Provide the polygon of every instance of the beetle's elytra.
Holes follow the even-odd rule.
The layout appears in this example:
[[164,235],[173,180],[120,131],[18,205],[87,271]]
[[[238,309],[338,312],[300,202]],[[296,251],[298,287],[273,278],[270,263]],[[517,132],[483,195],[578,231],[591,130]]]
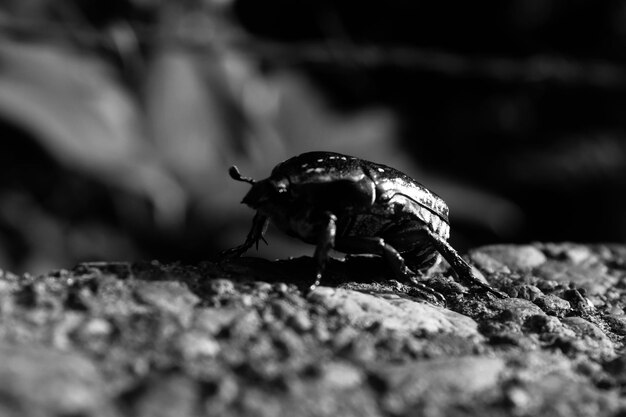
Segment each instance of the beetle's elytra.
[[317,265],[317,272],[310,291],[320,284],[330,249],[350,254],[373,254],[382,256],[389,262],[398,280],[412,282],[425,296],[443,298],[440,294],[416,281],[416,273],[423,274],[437,264],[440,253],[448,262],[462,281],[471,286],[477,286],[499,297],[507,296],[493,289],[475,276],[471,268],[447,242],[449,236],[448,207],[442,199],[419,183],[396,169],[350,156],[329,152],[309,152],[291,158],[279,164],[273,169],[269,178],[258,181],[242,176],[234,165],[229,172],[233,179],[250,183],[252,187],[241,202],[256,210],[251,229],[244,243],[221,254],[225,257],[240,256],[260,240],[264,240],[264,235],[270,220],[283,232],[316,246],[314,257]]

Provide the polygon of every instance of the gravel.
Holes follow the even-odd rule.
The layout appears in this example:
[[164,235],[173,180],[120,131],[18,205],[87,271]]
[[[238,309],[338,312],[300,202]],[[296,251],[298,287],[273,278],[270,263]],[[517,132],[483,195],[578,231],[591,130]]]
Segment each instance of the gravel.
[[18,276],[4,270],[0,277],[0,415],[5,416],[309,416],[483,416],[614,416],[626,414],[626,360],[623,354],[626,320],[625,246],[538,243],[530,245],[499,245],[473,249],[468,257],[492,285],[512,296],[504,300],[453,283],[451,272],[443,267],[426,281],[446,296],[447,306],[428,304],[406,286],[389,281],[391,273],[381,261],[368,259],[330,260],[323,286],[306,295],[315,266],[309,257],[272,262],[250,258],[197,265],[146,263],[87,264],[37,277]]

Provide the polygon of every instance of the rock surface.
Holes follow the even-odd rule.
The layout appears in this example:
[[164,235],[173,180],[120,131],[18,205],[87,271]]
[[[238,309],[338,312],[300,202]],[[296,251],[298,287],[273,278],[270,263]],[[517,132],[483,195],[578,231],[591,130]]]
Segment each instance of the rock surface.
[[382,261],[364,258],[330,262],[324,285],[307,296],[303,295],[315,268],[310,258],[271,262],[253,258],[197,265],[146,263],[94,263],[37,277],[0,272],[0,416],[302,416],[472,416],[626,416],[626,355],[623,348],[626,331],[626,248],[619,246],[536,243],[532,245],[504,245],[473,249],[468,257],[494,287],[512,296],[504,301],[457,284],[445,268],[423,281],[447,297],[447,307],[432,305],[419,298],[410,286],[388,281],[390,273]]

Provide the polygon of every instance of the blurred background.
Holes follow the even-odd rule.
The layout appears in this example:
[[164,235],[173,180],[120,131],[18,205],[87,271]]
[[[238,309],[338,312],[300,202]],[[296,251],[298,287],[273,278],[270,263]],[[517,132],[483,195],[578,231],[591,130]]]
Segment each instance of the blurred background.
[[[451,208],[452,244],[461,250],[490,242],[565,241],[626,241],[626,1],[523,0],[474,2],[402,0],[384,3],[374,2],[266,0],[111,0],[103,3],[84,0],[2,0],[0,14],[0,269],[35,273],[72,266],[80,261],[149,259],[195,261],[211,258],[216,252],[243,242],[254,213],[239,203],[249,186],[229,179],[226,169],[236,163],[244,175],[263,179],[277,162],[307,150],[331,150],[398,167],[442,196]],[[300,254],[303,248],[270,230],[269,246],[261,248],[260,255],[272,258]]]

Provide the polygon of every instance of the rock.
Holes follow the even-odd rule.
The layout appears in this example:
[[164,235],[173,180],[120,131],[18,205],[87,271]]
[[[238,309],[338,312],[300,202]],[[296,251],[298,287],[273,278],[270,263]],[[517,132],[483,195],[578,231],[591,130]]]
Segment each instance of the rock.
[[204,399],[204,407],[205,415],[215,415],[217,416],[228,415],[227,410],[230,405],[235,401],[240,393],[240,387],[233,375],[221,373],[218,378],[204,382],[203,389],[208,394]]
[[468,401],[480,392],[492,389],[498,385],[500,374],[505,370],[505,362],[499,358],[477,357],[460,357],[428,361],[422,361],[397,365],[374,366],[371,372],[383,390],[382,407],[388,414],[399,415],[411,411],[413,404],[419,401],[430,401],[438,402],[445,398],[455,398],[455,403],[464,400]]
[[200,308],[195,310],[195,315],[193,325],[193,327],[201,331],[205,331],[212,335],[216,335],[223,329],[229,327],[234,320],[239,316],[244,314],[245,310],[238,308],[222,308],[209,307],[205,308]]
[[286,321],[297,314],[298,308],[294,305],[286,300],[282,299],[274,299],[269,302],[268,306],[273,313],[276,319],[282,321]]
[[336,289],[325,287],[319,287],[310,296],[311,301],[319,304],[330,310],[335,311],[349,322],[360,328],[366,328],[376,324],[386,329],[400,330],[409,332],[422,331],[426,333],[434,333],[447,332],[466,337],[475,337],[479,336],[476,322],[470,318],[448,310],[428,304],[407,299],[391,294],[381,294],[377,296],[350,290]]
[[243,311],[233,319],[228,329],[227,327],[229,336],[235,338],[245,340],[255,337],[259,332],[263,323],[257,311],[253,310],[249,311]]
[[615,391],[596,390],[590,385],[570,375],[549,374],[528,384],[523,384],[521,389],[524,393],[525,400],[521,402],[514,402],[513,415],[544,416],[548,417],[557,416],[569,417],[604,416],[611,416],[620,408],[621,403]]
[[74,338],[79,341],[86,348],[95,353],[104,353],[111,343],[114,331],[114,327],[109,321],[102,318],[92,318],[83,323],[77,331],[73,335]]
[[490,256],[486,253],[479,250],[472,250],[469,255],[471,261],[481,270],[489,274],[494,274],[499,273],[508,274],[512,271],[503,263],[497,260]]
[[311,320],[305,311],[297,311],[294,315],[288,318],[287,324],[293,328],[297,331],[302,333],[307,332],[313,327],[312,321]]
[[506,320],[514,321],[519,324],[522,324],[529,316],[545,314],[538,306],[527,300],[516,298],[508,298],[506,299],[500,299],[493,301],[493,305],[496,309],[501,311],[501,317],[508,319]]
[[580,317],[568,317],[561,319],[562,323],[574,331],[577,337],[577,341],[576,348],[587,353],[594,358],[607,358],[615,356],[615,348],[612,342],[598,326]]
[[623,354],[615,358],[607,361],[601,366],[607,371],[609,375],[616,379],[616,382],[620,384],[626,384],[626,355]]
[[563,317],[571,310],[571,306],[568,301],[554,295],[548,295],[537,298],[534,302],[538,306],[547,314],[559,317]]
[[269,395],[267,391],[259,388],[246,389],[236,403],[240,414],[234,415],[246,415],[264,417],[318,416],[323,417],[381,417],[382,415],[372,393],[365,389],[334,389],[314,381],[292,388],[293,392],[288,396],[280,397]]
[[541,245],[543,250],[551,256],[551,257],[559,259],[564,259],[574,264],[593,263],[597,262],[598,258],[594,253],[589,246],[580,244],[570,243],[550,243]]
[[[527,270],[535,268],[541,265],[547,261],[546,257],[540,250],[533,246],[529,245],[492,245],[478,248],[472,252],[472,260],[476,257],[475,253],[481,253],[488,256],[501,264],[513,269],[522,270]],[[487,263],[483,256],[482,264]],[[477,256],[482,258],[482,255]]]
[[145,382],[142,388],[142,395],[138,397],[132,406],[132,415],[139,417],[159,417],[182,416],[192,416],[198,414],[197,407],[199,395],[197,383],[187,376],[181,375],[163,375],[155,374]]
[[617,282],[617,278],[609,274],[607,268],[603,264],[581,265],[577,265],[554,261],[548,261],[536,269],[536,274],[543,279],[555,281],[567,284],[571,282],[576,286],[584,288],[591,294],[602,294]]
[[525,325],[528,330],[538,333],[556,333],[560,331],[563,327],[563,325],[558,318],[553,316],[539,315],[534,315],[527,318]]
[[191,361],[215,357],[220,351],[220,345],[215,339],[206,333],[195,331],[187,331],[176,340],[177,349],[186,360]]
[[567,249],[564,253],[567,259],[576,264],[581,264],[589,261],[590,260],[595,260],[595,257],[589,247],[582,245],[573,245]]
[[604,316],[603,318],[608,325],[609,325],[610,329],[618,335],[622,336],[626,335],[626,316],[622,315],[609,315]]
[[231,280],[225,279],[212,279],[208,284],[209,291],[214,295],[220,297],[227,296],[235,292],[235,288],[234,284]]
[[114,417],[118,415],[112,407],[106,392],[104,383],[96,367],[88,360],[76,353],[69,354],[34,345],[13,345],[2,342],[0,346],[0,411],[7,411],[4,415],[35,416],[73,416]]
[[524,284],[516,286],[512,289],[513,290],[508,292],[509,296],[516,298],[520,298],[531,301],[535,301],[539,297],[543,296],[543,292],[539,288],[534,285]]
[[411,285],[390,282],[391,271],[383,261],[329,261],[327,283],[339,288],[320,287],[309,294],[303,292],[315,267],[310,257],[276,262],[246,258],[199,266],[148,264],[141,266],[80,268],[33,277],[0,275],[0,417],[156,415],[285,416],[388,416],[423,415],[432,417],[492,415],[545,416],[621,415],[626,406],[623,348],[626,329],[625,246],[545,244],[499,246],[473,251],[471,257],[488,280],[514,297],[501,300],[476,288],[453,288],[452,279],[437,269],[425,282],[446,295],[446,309],[411,296]]
[[173,315],[180,319],[181,324],[186,325],[190,323],[192,317],[194,306],[199,302],[199,298],[194,294],[182,283],[175,281],[136,281],[134,288],[134,292],[138,299],[144,303],[158,309],[159,311]]
[[364,382],[365,376],[363,372],[351,364],[344,362],[331,362],[323,366],[321,373],[321,383],[331,389],[348,389],[357,387]]

